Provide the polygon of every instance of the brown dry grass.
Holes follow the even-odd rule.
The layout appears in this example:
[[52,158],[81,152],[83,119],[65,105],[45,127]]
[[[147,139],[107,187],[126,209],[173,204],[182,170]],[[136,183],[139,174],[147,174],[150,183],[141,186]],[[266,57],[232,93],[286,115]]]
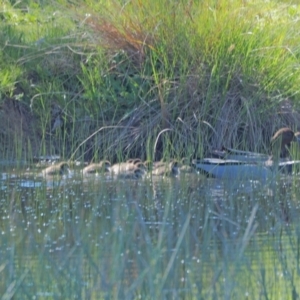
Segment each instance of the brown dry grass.
[[134,22],[128,18],[126,23],[121,26],[117,26],[117,24],[110,20],[103,17],[98,17],[94,16],[86,20],[88,25],[92,28],[95,34],[95,37],[101,45],[103,47],[107,49],[111,52],[120,51],[124,51],[127,55],[136,65],[141,67],[146,58],[147,49],[154,49],[154,43],[155,45],[154,36],[150,32],[146,32],[142,25],[136,22]]

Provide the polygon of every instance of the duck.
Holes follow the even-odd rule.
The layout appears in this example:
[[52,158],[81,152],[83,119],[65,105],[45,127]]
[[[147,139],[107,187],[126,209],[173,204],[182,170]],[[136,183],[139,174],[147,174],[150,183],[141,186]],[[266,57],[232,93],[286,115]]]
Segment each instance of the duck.
[[179,175],[180,171],[180,165],[178,161],[174,160],[168,163],[166,162],[154,162],[152,168],[152,175],[159,176],[166,176],[175,177]]
[[286,161],[289,156],[289,152],[292,142],[296,142],[296,143],[300,144],[300,132],[295,133],[289,128],[285,127],[278,130],[273,136],[270,141],[271,155],[247,151],[243,151],[229,148],[223,147],[221,151],[215,150],[211,152],[213,158],[227,159],[231,160],[235,160],[247,162],[262,162],[270,160],[270,159],[274,160],[278,160],[282,159]]
[[239,178],[256,180],[261,179],[266,179],[274,175],[278,171],[286,173],[291,173],[294,165],[300,165],[300,161],[293,161],[289,160],[289,150],[292,142],[296,142],[300,145],[300,134],[296,135],[290,128],[281,128],[272,136],[270,143],[272,156],[259,153],[255,153],[246,151],[242,151],[231,149],[220,152],[215,152],[219,157],[199,159],[194,159],[191,164],[199,171],[209,176],[217,178],[239,179]]
[[277,131],[271,139],[271,149],[273,158],[277,159],[280,158],[288,158],[290,154],[290,149],[292,141],[293,142],[297,142],[299,143],[298,135],[295,134],[291,129],[286,127],[287,128],[282,128]]
[[109,161],[105,160],[106,161],[101,161],[98,163],[94,163],[90,164],[83,169],[82,171],[83,175],[91,174],[106,173],[110,172],[111,164]]
[[66,162],[62,162],[55,164],[48,167],[43,170],[42,173],[43,176],[50,176],[59,175],[61,176],[69,173],[70,169],[69,168],[69,164]]

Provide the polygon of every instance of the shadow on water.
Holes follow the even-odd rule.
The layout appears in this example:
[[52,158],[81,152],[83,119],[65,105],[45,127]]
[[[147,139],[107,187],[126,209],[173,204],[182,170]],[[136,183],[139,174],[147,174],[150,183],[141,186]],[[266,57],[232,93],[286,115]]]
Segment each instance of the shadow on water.
[[290,177],[283,177],[264,185],[259,182],[222,181],[204,178],[195,174],[185,174],[178,178],[168,178],[154,177],[141,180],[115,180],[107,176],[95,176],[83,177],[78,170],[67,176],[47,178],[19,170],[2,173],[0,207],[1,216],[0,255],[0,292],[5,298],[23,299],[36,297],[99,299],[103,298],[124,299],[146,298],[153,299],[177,299],[188,298],[195,299],[286,298],[297,299],[299,292],[299,221],[300,214],[298,185],[300,180]]

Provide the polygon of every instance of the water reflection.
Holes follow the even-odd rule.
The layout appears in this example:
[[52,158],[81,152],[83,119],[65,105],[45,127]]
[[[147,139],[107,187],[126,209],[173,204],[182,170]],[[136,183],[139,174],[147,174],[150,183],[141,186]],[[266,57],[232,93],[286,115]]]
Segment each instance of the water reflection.
[[270,296],[274,288],[272,281],[276,276],[278,293],[286,299],[287,286],[292,287],[299,295],[299,280],[294,271],[299,245],[299,203],[298,180],[291,177],[283,177],[264,185],[255,181],[223,181],[204,178],[195,174],[189,174],[176,178],[146,178],[142,180],[115,180],[107,176],[89,176],[83,178],[81,173],[75,170],[70,176],[44,178],[33,173],[9,172],[2,174],[0,206],[1,217],[0,254],[0,290],[4,295],[16,279],[23,278],[15,292],[15,298],[22,298],[26,292],[30,296],[52,295],[59,298],[73,298],[83,294],[85,298],[98,299],[102,297],[129,299],[150,294],[152,298],[222,298],[226,295],[241,297],[258,298],[264,290]]

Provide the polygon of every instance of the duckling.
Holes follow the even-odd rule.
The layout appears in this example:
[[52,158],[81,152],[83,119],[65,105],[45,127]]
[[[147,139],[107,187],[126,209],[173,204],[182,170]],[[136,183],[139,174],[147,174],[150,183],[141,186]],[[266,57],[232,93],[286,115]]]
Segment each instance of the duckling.
[[67,162],[61,162],[57,164],[55,164],[53,165],[48,167],[42,171],[42,175],[45,176],[62,175],[69,173],[69,166]]
[[192,167],[190,162],[188,158],[184,157],[185,158],[182,158],[181,162],[181,166],[179,167],[180,171],[180,173],[186,173],[184,174],[191,173],[196,173],[195,168]]
[[154,165],[152,172],[152,175],[161,176],[169,176],[174,177],[178,175],[179,175],[180,171],[179,167],[179,163],[177,161],[173,161],[169,163],[165,163],[159,162],[158,164]]
[[136,167],[140,167],[142,163],[140,159],[130,159],[125,162],[118,163],[113,165],[111,168],[112,173],[117,174],[121,173],[125,171],[127,171],[134,170]]
[[84,175],[88,174],[105,173],[110,172],[110,169],[111,165],[109,161],[105,160],[106,161],[101,161],[98,163],[93,163],[85,167],[82,171],[82,172]]
[[167,163],[162,160],[158,161],[154,161],[154,162],[150,160],[148,160],[143,163],[145,167],[146,167],[149,172],[152,172],[153,170],[158,168],[161,167],[165,166]]

